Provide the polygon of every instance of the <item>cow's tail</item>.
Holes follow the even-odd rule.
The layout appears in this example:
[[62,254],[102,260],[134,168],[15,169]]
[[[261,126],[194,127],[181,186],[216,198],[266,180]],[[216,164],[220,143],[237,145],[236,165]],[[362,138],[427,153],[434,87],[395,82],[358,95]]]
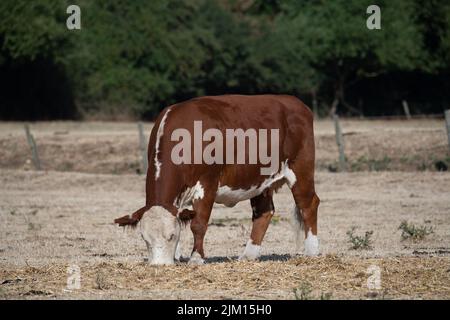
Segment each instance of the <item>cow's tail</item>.
[[178,213],[178,217],[181,222],[185,225],[186,225],[193,219],[195,215],[195,211],[187,209],[185,209]]
[[119,226],[125,226],[136,227],[136,226],[141,219],[145,212],[149,210],[151,206],[144,206],[136,211],[130,215],[128,215],[115,219],[114,222],[115,223],[119,224]]
[[301,213],[299,209],[295,204],[292,210],[292,225],[295,238],[296,249],[298,253],[301,248],[302,241],[304,233],[304,226],[303,219]]

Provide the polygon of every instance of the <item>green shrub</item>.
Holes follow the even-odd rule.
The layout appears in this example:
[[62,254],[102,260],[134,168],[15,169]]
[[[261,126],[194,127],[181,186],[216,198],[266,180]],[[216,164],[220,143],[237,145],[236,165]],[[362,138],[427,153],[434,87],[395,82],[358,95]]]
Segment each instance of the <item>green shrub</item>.
[[347,234],[349,238],[349,242],[352,244],[351,249],[355,250],[364,249],[371,249],[371,236],[373,235],[373,231],[366,231],[364,235],[364,236],[355,235],[354,233],[356,228],[352,226],[351,230],[347,231],[346,235]]
[[410,239],[415,241],[419,241],[424,239],[428,234],[434,233],[433,228],[434,227],[421,226],[417,226],[413,224],[409,224],[405,219],[404,221],[402,221],[398,229],[402,231],[402,232],[401,236],[402,240],[406,240]]

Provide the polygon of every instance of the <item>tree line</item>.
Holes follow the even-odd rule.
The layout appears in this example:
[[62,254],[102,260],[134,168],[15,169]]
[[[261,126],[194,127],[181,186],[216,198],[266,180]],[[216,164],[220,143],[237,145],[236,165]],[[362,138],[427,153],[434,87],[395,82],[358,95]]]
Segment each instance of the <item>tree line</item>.
[[[381,30],[369,30],[366,25],[368,7],[374,1],[364,0],[136,0],[76,0],[1,0],[0,8],[0,119],[48,119],[89,117],[110,118],[152,118],[167,105],[201,95],[277,93],[292,94],[301,98],[322,117],[335,112],[350,116],[369,116],[394,115],[402,112],[402,100],[408,101],[412,114],[439,113],[450,107],[450,2],[443,0],[376,0],[381,10]],[[81,30],[68,30],[66,26],[66,7],[76,3],[81,9]]]

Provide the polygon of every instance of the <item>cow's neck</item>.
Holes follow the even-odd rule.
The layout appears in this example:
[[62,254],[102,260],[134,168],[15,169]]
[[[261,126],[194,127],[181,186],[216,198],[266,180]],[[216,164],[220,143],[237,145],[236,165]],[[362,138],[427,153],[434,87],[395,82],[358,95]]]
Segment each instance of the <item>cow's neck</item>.
[[178,209],[174,204],[175,200],[181,191],[179,177],[178,178],[170,174],[171,170],[166,170],[162,171],[160,177],[157,179],[155,179],[154,170],[149,170],[147,175],[146,188],[146,204],[148,207],[157,206],[161,206],[163,207],[174,215],[177,215]]

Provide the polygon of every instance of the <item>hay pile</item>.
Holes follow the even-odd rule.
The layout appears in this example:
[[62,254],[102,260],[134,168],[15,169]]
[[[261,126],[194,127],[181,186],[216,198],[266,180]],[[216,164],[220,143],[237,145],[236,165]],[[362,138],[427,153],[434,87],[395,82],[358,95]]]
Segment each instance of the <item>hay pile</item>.
[[[284,262],[239,262],[213,263],[200,266],[189,266],[185,264],[172,266],[152,266],[142,263],[119,263],[81,264],[81,289],[69,291],[65,288],[67,280],[67,265],[0,269],[0,298],[96,298],[100,297],[111,298],[215,298],[219,299],[240,298],[275,298],[294,299],[293,290],[306,285],[312,289],[307,296],[314,299],[322,297],[324,293],[331,295],[331,299],[364,299],[368,297],[389,299],[394,298],[419,298],[430,299],[441,298],[450,299],[450,258],[443,257],[416,258],[412,257],[367,259],[355,258],[341,258],[333,255],[316,258],[297,257]],[[381,290],[369,290],[367,286],[368,270],[369,266],[379,266],[381,273]]]

